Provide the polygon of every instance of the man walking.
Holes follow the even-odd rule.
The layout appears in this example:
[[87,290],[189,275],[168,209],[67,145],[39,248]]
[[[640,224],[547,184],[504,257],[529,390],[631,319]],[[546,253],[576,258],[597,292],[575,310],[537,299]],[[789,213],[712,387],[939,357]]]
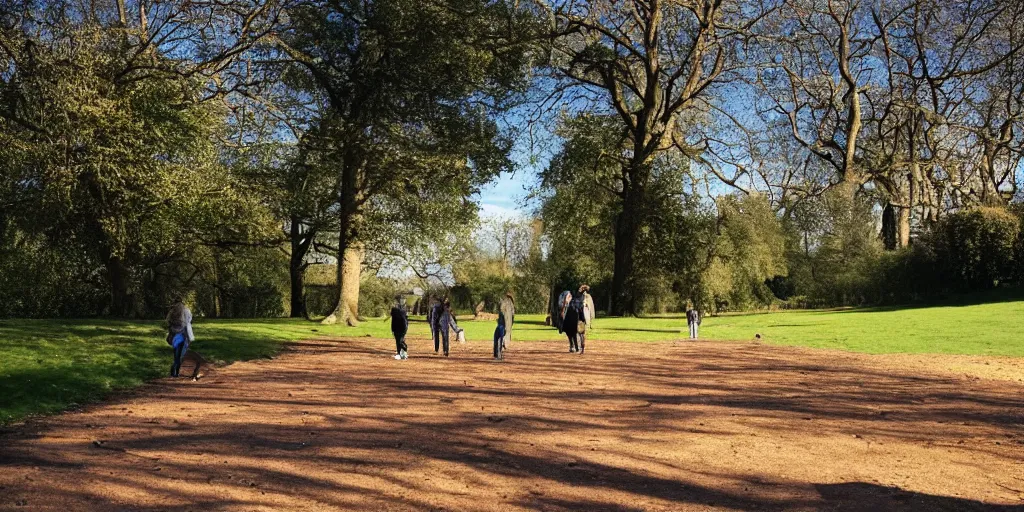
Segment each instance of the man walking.
[[698,329],[700,322],[700,316],[697,310],[690,303],[686,312],[687,323],[689,328],[690,339],[696,340],[698,337]]
[[440,347],[441,321],[444,311],[444,303],[441,301],[435,301],[430,307],[427,317],[428,324],[430,325],[431,332],[435,348],[435,353],[439,353]]
[[407,345],[405,339],[408,329],[408,317],[402,302],[402,296],[396,297],[396,303],[391,310],[391,328],[396,341],[396,355],[393,357],[397,360],[403,360],[407,359]]

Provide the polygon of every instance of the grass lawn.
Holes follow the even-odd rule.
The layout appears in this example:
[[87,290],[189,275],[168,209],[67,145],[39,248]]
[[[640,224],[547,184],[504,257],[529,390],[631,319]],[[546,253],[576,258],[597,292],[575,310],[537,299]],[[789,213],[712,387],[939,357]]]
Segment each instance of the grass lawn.
[[[113,390],[133,387],[166,374],[172,361],[159,322],[133,322],[109,320],[0,320],[0,425],[33,414],[52,413],[105,396]],[[758,332],[766,342],[872,353],[925,353],[1024,356],[1024,300],[974,305],[872,310],[808,311],[728,315],[705,319],[701,328],[702,339],[749,340]],[[195,348],[210,359],[227,362],[273,356],[285,342],[325,335],[391,337],[388,319],[370,319],[356,328],[325,326],[300,320],[277,319],[269,320],[197,320]],[[655,341],[685,338],[685,321],[677,316],[645,318],[598,318],[589,340]],[[557,332],[543,323],[544,315],[521,315],[517,320],[513,341],[564,340]],[[467,318],[460,321],[470,341],[490,341],[495,322],[474,322]],[[428,325],[420,318],[413,321],[410,336],[429,338]]]

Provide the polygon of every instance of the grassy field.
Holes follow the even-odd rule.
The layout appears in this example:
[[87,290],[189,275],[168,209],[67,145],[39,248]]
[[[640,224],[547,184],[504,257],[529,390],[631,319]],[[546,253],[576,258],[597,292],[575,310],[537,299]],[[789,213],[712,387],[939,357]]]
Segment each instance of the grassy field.
[[[34,414],[51,413],[101,398],[117,389],[130,388],[167,373],[171,358],[159,322],[132,322],[108,320],[0,320],[0,425]],[[763,342],[874,353],[925,353],[1024,356],[1024,301],[974,305],[878,310],[806,311],[735,315],[707,318],[701,328],[702,339],[749,340],[760,332]],[[200,320],[196,322],[197,349],[212,360],[225,362],[270,357],[286,342],[320,336],[390,337],[388,319],[371,319],[356,328],[325,326],[300,320]],[[645,318],[598,318],[589,340],[654,341],[684,339],[685,321],[677,316]],[[513,341],[565,340],[556,331],[544,325],[544,315],[523,315],[518,318]],[[495,322],[476,322],[467,318],[460,320],[470,342],[489,342]],[[423,319],[413,319],[410,336],[427,338],[430,334]]]

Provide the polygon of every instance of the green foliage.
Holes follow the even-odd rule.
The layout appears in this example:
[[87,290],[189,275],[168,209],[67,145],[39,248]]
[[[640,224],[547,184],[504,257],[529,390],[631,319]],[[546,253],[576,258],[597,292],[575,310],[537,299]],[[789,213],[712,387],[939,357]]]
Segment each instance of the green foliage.
[[977,207],[948,215],[940,224],[937,251],[946,270],[961,291],[982,290],[993,288],[1001,282],[1009,281],[1013,272],[1014,251],[1021,231],[1019,218],[1005,208],[993,207]]
[[359,313],[360,317],[377,318],[388,315],[392,306],[395,302],[396,295],[409,290],[402,288],[398,283],[391,279],[379,277],[371,274],[362,276],[360,290]]
[[39,237],[31,237],[22,233],[8,232],[14,239],[0,243],[0,318],[85,317],[97,315],[107,306],[108,297],[99,285],[95,267],[88,260],[84,260],[73,252],[66,252],[51,248]]
[[714,239],[710,266],[705,270],[704,285],[718,310],[723,306],[736,311],[769,305],[776,300],[767,283],[777,277],[786,275],[788,270],[785,254],[786,237],[780,221],[766,198],[758,195],[736,196],[719,197],[717,204],[718,216],[717,224],[718,236]]
[[[151,294],[154,287],[166,290],[177,285],[164,282],[169,269],[179,278],[182,262],[191,258],[201,245],[223,242],[246,243],[265,235],[269,221],[258,198],[239,192],[237,182],[220,161],[215,139],[224,125],[225,112],[216,101],[202,101],[209,88],[201,78],[188,72],[182,63],[153,48],[145,50],[145,64],[135,61],[144,51],[127,45],[138,38],[121,28],[109,28],[69,10],[34,12],[52,24],[47,31],[33,32],[29,22],[5,33],[7,66],[0,97],[0,180],[3,190],[18,197],[17,207],[9,210],[9,228],[33,243],[41,255],[67,254],[66,262],[76,273],[90,268],[88,283],[108,287],[106,307],[91,312],[131,316],[152,315],[166,303]],[[35,314],[55,314],[60,310],[42,311],[49,284],[26,300],[38,303]],[[69,286],[68,273],[38,270],[54,278],[54,286]],[[8,244],[2,254],[20,250]]]

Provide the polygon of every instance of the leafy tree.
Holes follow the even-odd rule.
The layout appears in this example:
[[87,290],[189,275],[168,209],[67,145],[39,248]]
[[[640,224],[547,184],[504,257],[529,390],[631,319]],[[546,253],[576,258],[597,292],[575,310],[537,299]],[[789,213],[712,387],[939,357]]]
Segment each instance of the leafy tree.
[[[0,52],[6,71],[0,79],[0,174],[7,197],[16,197],[22,231],[45,234],[50,241],[78,252],[101,264],[110,290],[110,312],[121,316],[138,313],[134,300],[141,266],[182,255],[192,244],[249,238],[264,228],[258,215],[238,215],[256,205],[233,190],[232,179],[220,163],[213,140],[224,116],[214,100],[218,95],[208,80],[233,57],[254,43],[249,37],[265,30],[266,13],[251,5],[232,10],[210,5],[168,5],[146,12],[144,4],[137,4],[138,22],[128,24],[125,3],[118,2],[118,17],[110,16],[111,4],[94,4],[91,9],[69,4],[27,4],[3,12]],[[183,58],[173,49],[185,44],[197,52]],[[227,31],[212,41],[211,25]],[[241,29],[246,36],[228,37],[227,32]]]
[[653,0],[610,1],[575,1],[553,2],[549,9],[553,20],[552,64],[561,78],[589,110],[614,123],[615,143],[604,146],[607,158],[614,161],[614,171],[603,184],[617,197],[614,240],[613,311],[617,314],[634,314],[638,311],[635,289],[637,243],[651,199],[653,163],[657,155],[671,150],[680,151],[691,160],[707,161],[702,155],[710,142],[694,131],[696,123],[709,112],[712,93],[736,63],[736,37],[767,14],[758,5],[716,0],[691,0],[672,2]]
[[[476,209],[467,199],[482,184],[510,165],[507,155],[510,145],[490,116],[509,92],[523,85],[526,47],[516,36],[530,24],[530,17],[516,10],[514,3],[454,0],[433,3],[407,0],[345,1],[332,3],[298,1],[287,10],[293,23],[277,37],[277,43],[294,62],[309,90],[328,99],[331,138],[338,167],[339,212],[338,261],[339,300],[334,312],[324,322],[356,322],[361,267],[369,242],[386,237],[395,225],[406,231],[405,238],[434,235],[430,229],[468,221]],[[400,224],[380,223],[380,219],[401,219]]]

